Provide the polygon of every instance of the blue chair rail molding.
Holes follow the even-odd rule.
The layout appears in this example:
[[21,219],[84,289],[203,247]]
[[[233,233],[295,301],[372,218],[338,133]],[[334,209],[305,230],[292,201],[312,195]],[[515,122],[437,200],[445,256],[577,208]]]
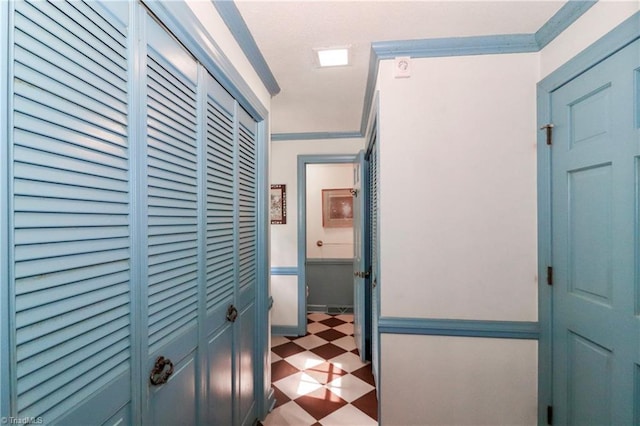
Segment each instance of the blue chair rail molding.
[[285,267],[274,267],[272,266],[270,270],[271,275],[279,275],[288,276],[297,275],[298,273],[298,268],[297,266]]
[[537,340],[540,334],[538,322],[468,320],[446,319],[406,318],[380,317],[378,323],[378,329],[381,334],[405,334],[471,337],[529,339]]

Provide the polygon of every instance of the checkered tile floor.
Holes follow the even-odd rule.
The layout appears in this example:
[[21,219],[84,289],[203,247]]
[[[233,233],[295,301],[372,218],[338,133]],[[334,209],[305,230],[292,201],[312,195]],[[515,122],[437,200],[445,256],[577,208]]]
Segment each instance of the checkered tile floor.
[[308,315],[308,334],[303,337],[290,337],[273,336],[272,341],[272,382],[275,393],[276,403],[274,410],[269,414],[264,422],[264,426],[324,426],[337,425],[360,426],[377,425],[377,399],[370,363],[362,363],[358,354],[353,336],[353,314],[332,315],[314,313]]

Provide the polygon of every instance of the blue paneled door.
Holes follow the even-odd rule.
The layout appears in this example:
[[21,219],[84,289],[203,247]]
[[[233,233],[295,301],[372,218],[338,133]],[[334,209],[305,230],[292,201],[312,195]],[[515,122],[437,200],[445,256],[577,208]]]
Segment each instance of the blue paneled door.
[[367,189],[368,175],[368,164],[365,158],[365,154],[362,150],[357,156],[354,165],[353,221],[354,255],[353,264],[354,276],[353,280],[354,296],[354,334],[356,346],[362,360],[366,360],[367,350],[367,317],[368,309],[367,285],[370,273],[369,269],[368,248],[368,223],[367,218],[368,204]]
[[637,418],[640,383],[640,300],[638,290],[638,207],[638,178],[640,170],[638,116],[638,70],[640,66],[640,41],[636,41],[552,93],[551,106],[554,138],[551,148],[552,178],[553,348],[553,390],[554,424],[590,425],[639,424]]

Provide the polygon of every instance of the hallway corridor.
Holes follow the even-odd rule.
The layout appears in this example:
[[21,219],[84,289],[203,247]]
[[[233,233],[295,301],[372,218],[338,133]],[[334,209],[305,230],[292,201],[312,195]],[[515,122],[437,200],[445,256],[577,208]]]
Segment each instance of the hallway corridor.
[[324,426],[337,425],[360,426],[377,425],[377,398],[370,363],[362,363],[357,353],[353,336],[353,314],[331,315],[320,313],[308,314],[308,334],[303,337],[291,337],[273,336],[272,341],[272,381],[276,399],[276,406],[264,422],[264,426]]

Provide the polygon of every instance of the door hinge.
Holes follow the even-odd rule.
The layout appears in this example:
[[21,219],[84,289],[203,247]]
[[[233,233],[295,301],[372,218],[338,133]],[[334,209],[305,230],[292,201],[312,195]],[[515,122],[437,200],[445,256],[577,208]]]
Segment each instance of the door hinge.
[[547,268],[547,284],[551,286],[553,285],[553,267],[549,266]]
[[547,406],[547,423],[548,425],[552,425],[553,423],[553,407],[551,406]]
[[546,144],[550,146],[551,144],[552,146],[552,140],[553,134],[552,136],[554,125],[550,123],[545,125],[540,128],[542,130],[546,130]]

